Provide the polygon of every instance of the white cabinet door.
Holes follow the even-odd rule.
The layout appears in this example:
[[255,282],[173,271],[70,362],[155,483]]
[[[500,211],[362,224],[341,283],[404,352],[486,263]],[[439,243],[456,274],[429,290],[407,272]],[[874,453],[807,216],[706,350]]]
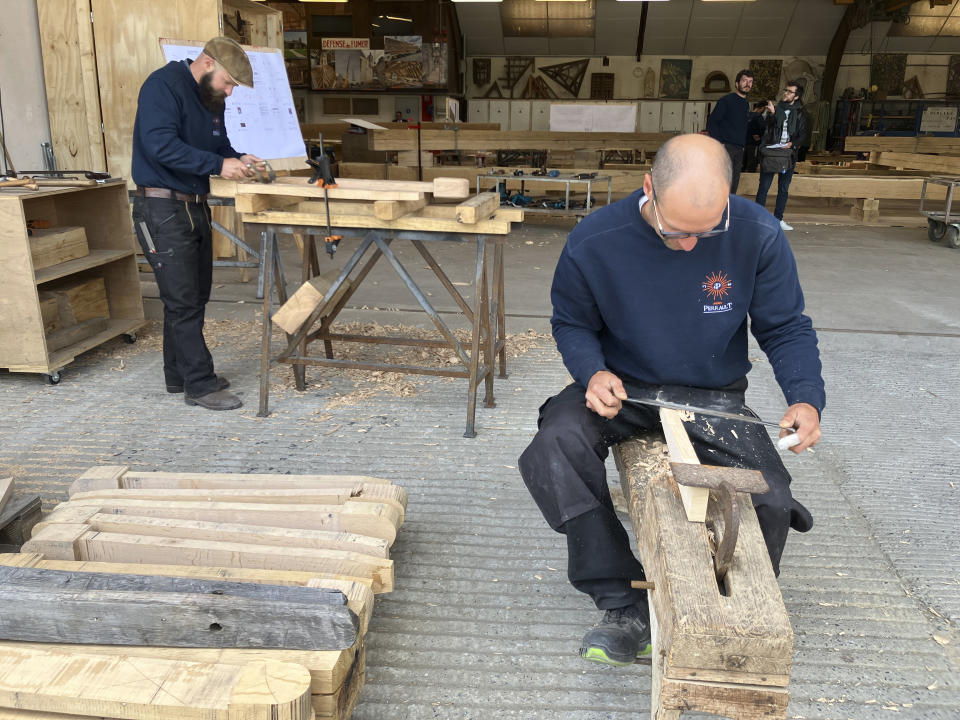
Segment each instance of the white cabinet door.
[[683,132],[687,133],[695,133],[706,129],[706,102],[689,102],[684,104]]
[[509,129],[512,131],[529,131],[531,119],[531,104],[529,100],[514,100],[510,102],[510,120]]
[[660,126],[661,120],[661,103],[656,101],[641,101],[639,111],[639,132],[644,133],[658,133],[662,130]]
[[549,131],[550,123],[550,101],[531,101],[531,131]]
[[469,122],[484,123],[489,122],[489,101],[485,99],[471,99],[469,102]]
[[683,102],[663,102],[661,116],[661,132],[681,132],[683,127]]
[[499,123],[501,131],[509,129],[510,115],[510,101],[506,100],[489,100],[489,118],[488,122],[493,123]]

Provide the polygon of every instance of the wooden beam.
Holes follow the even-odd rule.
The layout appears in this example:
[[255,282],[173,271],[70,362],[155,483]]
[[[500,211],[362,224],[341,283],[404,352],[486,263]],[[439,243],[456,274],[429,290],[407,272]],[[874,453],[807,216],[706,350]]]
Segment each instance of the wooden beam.
[[[674,135],[663,133],[597,133],[530,131],[463,131],[459,132],[436,130],[420,132],[421,150],[518,150],[533,149],[570,150],[595,150],[626,149],[656,151]],[[372,133],[370,141],[370,149],[396,151],[417,149],[417,133],[407,130],[389,130]]]
[[891,167],[898,167],[915,170],[922,170],[930,173],[951,175],[955,176],[960,174],[960,157],[931,155],[925,154],[889,152],[871,152],[871,163]]
[[55,651],[40,651],[20,647],[0,651],[0,707],[94,717],[163,720],[308,720],[311,714],[309,674],[303,666],[289,663],[255,662],[243,666],[175,661],[156,658],[131,659],[121,655],[74,654]]
[[349,200],[394,200],[417,201],[426,193],[438,198],[460,199],[470,195],[469,183],[460,178],[437,177],[431,182],[375,180],[363,180],[348,178],[338,178],[336,187],[324,189],[308,182],[310,178],[297,176],[284,176],[269,184],[251,182],[242,183],[216,176],[210,178],[212,195],[223,197],[233,197],[246,194],[254,195],[293,196],[324,198],[325,192],[330,199]]
[[279,546],[105,532],[98,532],[83,524],[53,523],[38,531],[23,547],[23,551],[40,553],[52,559],[69,560],[87,560],[108,562],[172,564],[255,568],[312,572],[357,581],[371,581],[374,593],[390,592],[393,588],[393,561],[341,550]]
[[358,553],[376,558],[388,559],[389,549],[385,540],[357,534],[276,527],[221,523],[192,520],[180,520],[96,512],[95,508],[78,506],[50,514],[47,519],[34,527],[37,533],[51,524],[83,524],[96,531],[161,537],[218,540],[240,543],[335,550]]
[[[431,232],[470,233],[493,235],[508,235],[511,230],[510,222],[497,219],[485,220],[469,226],[454,220],[446,220],[410,215],[390,221],[380,220],[374,217],[358,215],[336,215],[331,213],[330,222],[333,227],[425,231]],[[302,202],[295,211],[270,211],[243,216],[246,223],[284,224],[323,226],[328,222],[323,202]]]
[[[680,463],[699,464],[699,460],[682,423],[683,414],[678,411],[666,408],[659,408],[660,418],[672,462]],[[683,485],[678,485],[685,512],[688,520],[692,522],[704,522],[709,498],[709,489],[701,487],[694,487]]]
[[500,195],[496,192],[482,192],[456,205],[456,218],[458,222],[466,224],[475,224],[489,219],[500,208]]
[[382,538],[392,545],[399,525],[399,514],[394,507],[381,503],[358,502],[351,500],[341,505],[309,505],[201,502],[167,502],[108,498],[70,501],[71,506],[83,505],[110,513],[254,525],[348,532]]
[[[213,580],[221,579],[238,582],[288,586],[292,585],[322,587],[340,590],[346,597],[348,606],[359,617],[361,633],[366,633],[373,605],[373,595],[369,580],[347,581],[319,573],[265,569],[155,564],[112,563],[88,561],[67,561],[50,559],[39,553],[24,552],[16,554],[0,554],[0,565],[12,567],[32,567],[49,569],[117,574],[163,575],[167,576]],[[326,681],[337,688],[344,678],[326,678]]]
[[381,220],[393,220],[425,207],[426,201],[423,197],[422,199],[415,201],[409,201],[387,200],[374,201],[374,215]]
[[28,642],[195,647],[319,650],[343,650],[353,646],[357,638],[358,621],[341,592],[309,587],[292,587],[128,574],[109,575],[44,569],[0,567],[0,603],[6,609],[0,615],[0,639]]

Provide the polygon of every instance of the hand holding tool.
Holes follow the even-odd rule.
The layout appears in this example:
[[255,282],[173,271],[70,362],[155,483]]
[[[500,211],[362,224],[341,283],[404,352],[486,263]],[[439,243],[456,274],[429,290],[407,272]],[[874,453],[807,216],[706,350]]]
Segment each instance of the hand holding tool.
[[[730,412],[659,400],[653,400],[634,398],[627,398],[625,402],[636,404],[666,408],[688,413],[706,415],[755,424],[761,424],[781,430],[789,430],[792,428],[785,428],[776,423],[763,420],[759,418]],[[800,443],[799,435],[795,432],[777,440],[777,449],[784,450],[793,447]]]
[[254,181],[266,184],[273,183],[276,179],[276,174],[269,162],[266,159],[256,163],[247,163],[246,167],[250,169],[254,172]]
[[305,161],[314,171],[308,182],[312,184],[316,184],[324,190],[324,198],[328,232],[324,239],[326,252],[332,258],[343,236],[333,234],[330,218],[329,198],[328,189],[337,187],[336,181],[332,171],[332,167],[329,158],[324,151],[322,138],[322,134],[319,139],[320,157],[316,160],[309,158]]

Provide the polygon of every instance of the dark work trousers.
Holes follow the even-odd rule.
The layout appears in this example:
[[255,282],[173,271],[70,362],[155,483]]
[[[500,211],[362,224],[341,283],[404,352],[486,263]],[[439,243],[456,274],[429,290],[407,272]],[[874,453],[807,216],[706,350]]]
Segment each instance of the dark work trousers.
[[768,192],[775,175],[778,179],[777,192],[777,197],[775,205],[774,215],[778,220],[782,220],[788,199],[788,193],[794,172],[794,166],[782,173],[760,173],[756,198],[756,202],[762,206],[765,206]]
[[749,173],[753,173],[757,172],[759,160],[758,145],[747,145],[744,149],[744,160],[742,168],[743,172]]
[[[172,199],[135,197],[132,215],[137,236],[142,249],[153,270],[164,309],[163,342],[164,373],[166,384],[183,386],[187,395],[195,397],[217,390],[212,357],[203,337],[205,307],[210,297],[212,278],[212,233],[209,207],[205,203],[190,203]],[[153,243],[152,249],[144,232],[144,225]]]
[[723,144],[731,160],[732,166],[731,194],[736,194],[744,158],[744,147],[726,143]]
[[[630,581],[644,578],[642,567],[631,551],[628,534],[617,517],[610,497],[604,464],[610,446],[634,436],[660,428],[658,408],[626,404],[615,418],[606,420],[585,406],[585,388],[574,382],[539,408],[538,432],[519,460],[519,468],[525,483],[551,528],[566,535],[568,551],[568,578],[575,588],[590,595],[599,609],[605,610],[646,601],[644,591],[630,589]],[[771,489],[767,494],[753,496],[754,506],[775,573],[779,574],[779,565],[789,527],[804,532],[812,528],[812,516],[790,495],[790,479],[765,426],[697,415],[695,421],[683,423],[699,459],[705,464],[760,470]],[[754,415],[744,404],[746,378],[720,391],[676,386],[655,386],[623,381],[629,397],[655,398],[727,411]]]

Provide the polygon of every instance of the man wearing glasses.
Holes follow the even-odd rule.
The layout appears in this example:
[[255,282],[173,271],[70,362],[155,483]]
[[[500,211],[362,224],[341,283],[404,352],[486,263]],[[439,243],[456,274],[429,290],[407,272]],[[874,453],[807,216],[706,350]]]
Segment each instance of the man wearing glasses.
[[[818,443],[825,396],[815,332],[803,312],[804,303],[793,256],[777,221],[759,205],[729,193],[732,170],[729,157],[721,143],[702,135],[683,135],[672,139],[660,149],[641,191],[590,215],[573,230],[558,262],[551,291],[553,335],[574,382],[541,406],[537,434],[518,462],[523,479],[551,528],[567,536],[569,581],[605,612],[602,621],[586,633],[579,652],[585,659],[625,666],[650,649],[649,612],[645,592],[631,589],[630,581],[645,577],[611,501],[604,464],[610,446],[639,433],[659,429],[657,409],[622,402],[629,397],[663,400],[751,415],[743,400],[749,372],[747,323],[769,360],[789,406],[778,424],[799,434],[798,453]],[[707,464],[761,469],[771,491],[753,499],[773,567],[777,574],[789,527],[806,532],[813,525],[809,512],[790,495],[790,478],[767,432],[758,425],[699,416],[684,425],[700,459]]]
[[777,194],[774,215],[779,221],[782,229],[786,231],[793,229],[783,218],[799,149],[809,144],[809,123],[801,99],[803,88],[795,82],[788,82],[784,90],[782,100],[776,106],[769,100],[763,116],[766,126],[766,131],[759,145],[760,169],[756,202],[764,207],[774,175],[778,177]]

